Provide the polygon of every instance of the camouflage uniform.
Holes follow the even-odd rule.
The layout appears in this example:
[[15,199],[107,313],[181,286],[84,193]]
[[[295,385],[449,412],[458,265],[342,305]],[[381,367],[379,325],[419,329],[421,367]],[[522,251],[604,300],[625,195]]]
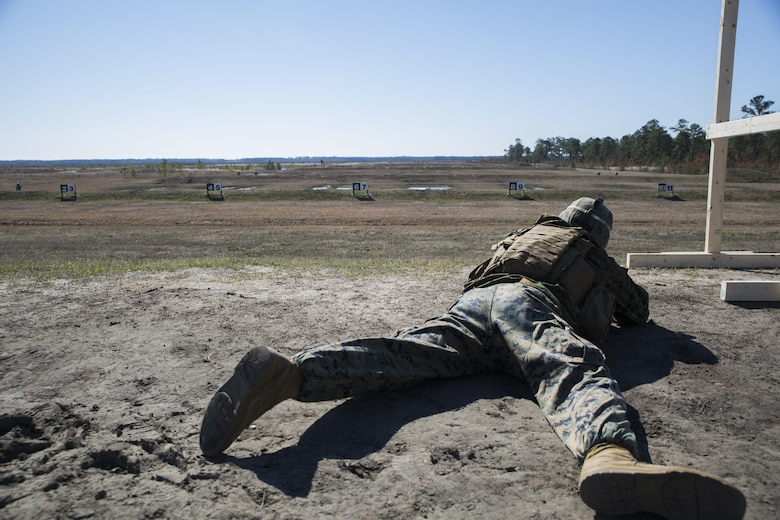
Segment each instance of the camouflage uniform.
[[[303,384],[297,399],[301,401],[320,401],[355,396],[375,391],[402,388],[434,378],[455,377],[495,372],[508,374],[529,383],[546,418],[568,449],[581,461],[592,446],[604,441],[624,446],[636,453],[636,439],[627,418],[626,405],[616,383],[605,366],[603,353],[595,344],[576,332],[576,309],[561,302],[571,303],[570,291],[549,280],[534,280],[515,272],[489,272],[480,265],[472,274],[463,294],[453,306],[440,317],[428,321],[419,327],[402,330],[392,337],[378,337],[352,340],[306,350],[293,356],[303,375]],[[648,317],[647,294],[600,248],[586,248],[581,257],[597,273],[592,284],[606,288],[614,297],[614,316],[624,323],[643,323]],[[555,217],[543,216],[537,224],[570,227]],[[507,236],[522,237],[528,229]]]

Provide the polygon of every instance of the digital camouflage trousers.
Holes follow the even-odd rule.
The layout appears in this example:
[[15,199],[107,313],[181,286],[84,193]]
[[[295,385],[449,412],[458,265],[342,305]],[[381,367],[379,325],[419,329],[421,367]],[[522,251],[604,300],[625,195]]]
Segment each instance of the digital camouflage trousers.
[[523,380],[529,385],[549,423],[568,449],[581,461],[593,445],[603,442],[618,443],[636,453],[636,439],[628,421],[625,401],[604,363],[604,355],[600,349],[575,333],[556,311],[554,305],[544,293],[520,283],[502,283],[468,291],[442,316],[428,321],[421,326],[400,331],[395,336],[357,339],[309,349],[292,356],[303,372],[303,385],[297,400],[302,401],[321,401],[361,395],[370,392],[402,388],[435,378],[456,377],[487,373],[505,373]]

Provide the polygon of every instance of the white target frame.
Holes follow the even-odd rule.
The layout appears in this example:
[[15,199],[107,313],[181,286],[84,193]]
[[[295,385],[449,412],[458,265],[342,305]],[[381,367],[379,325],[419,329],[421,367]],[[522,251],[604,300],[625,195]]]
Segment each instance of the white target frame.
[[525,186],[524,182],[520,182],[512,181],[510,182],[509,183],[509,191],[510,195],[512,191],[519,191],[523,193],[524,195],[525,191]]
[[77,193],[75,184],[60,184],[60,201],[73,201],[77,200]]
[[362,196],[369,197],[369,190],[367,182],[352,182],[352,194],[356,197],[360,196],[359,194],[364,193]]
[[222,183],[218,182],[210,182],[206,184],[207,197],[210,199],[224,200],[224,197],[222,189]]

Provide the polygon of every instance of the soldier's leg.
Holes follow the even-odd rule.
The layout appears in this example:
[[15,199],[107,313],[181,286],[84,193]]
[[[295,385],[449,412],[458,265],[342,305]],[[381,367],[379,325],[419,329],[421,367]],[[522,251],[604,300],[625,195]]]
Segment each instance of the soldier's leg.
[[372,338],[348,341],[303,351],[290,358],[265,347],[257,347],[246,353],[236,367],[232,376],[215,394],[208,406],[201,426],[200,445],[205,455],[214,456],[224,451],[247,426],[278,403],[291,398],[303,401],[321,401],[358,395],[372,391],[403,387],[436,377],[456,377],[493,370],[495,366],[484,345],[493,290],[471,290],[440,318],[428,321],[422,327],[404,330],[391,338]]
[[352,340],[306,350],[297,354],[292,358],[300,367],[303,378],[302,388],[296,399],[303,401],[320,401],[361,395],[369,392],[407,387],[429,379],[470,375],[497,370],[499,364],[489,344],[491,322],[490,317],[494,288],[475,289],[465,294],[441,317],[427,321],[423,326],[402,330],[393,337],[382,337]]
[[579,483],[581,499],[599,513],[614,515],[632,514],[639,511],[651,512],[666,518],[738,520],[742,518],[745,510],[745,498],[738,489],[720,477],[685,467],[663,466],[639,462],[636,458],[636,440],[627,418],[626,405],[615,382],[604,365],[604,356],[598,348],[573,333],[565,322],[557,316],[544,295],[534,290],[514,290],[509,285],[496,294],[494,318],[508,344],[514,349],[518,362],[518,369],[522,370],[550,424],[569,450],[583,462]]
[[636,438],[627,416],[627,407],[617,385],[604,363],[603,353],[596,346],[575,334],[566,322],[557,315],[549,299],[540,291],[517,284],[506,284],[497,292],[493,312],[493,318],[509,348],[513,350],[518,364],[517,368],[530,386],[541,409],[554,430],[571,452],[582,462],[591,447],[598,443],[607,442],[621,445],[636,453]]

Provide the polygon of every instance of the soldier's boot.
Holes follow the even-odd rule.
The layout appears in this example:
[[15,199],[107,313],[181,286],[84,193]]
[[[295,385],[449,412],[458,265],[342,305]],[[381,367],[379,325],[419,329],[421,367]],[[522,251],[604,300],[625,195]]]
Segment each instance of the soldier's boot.
[[600,444],[590,450],[583,464],[579,481],[580,496],[587,505],[599,513],[610,515],[621,515],[632,514],[639,511],[650,512],[668,519],[702,519],[737,520],[743,517],[746,506],[745,498],[739,490],[719,477],[689,468],[657,465],[637,461],[627,449],[611,444]]
[[243,430],[264,413],[284,400],[297,397],[300,391],[302,380],[301,370],[295,362],[270,348],[256,347],[247,352],[237,365],[233,374],[211,399],[204,416],[200,433],[200,446],[204,455],[211,457],[217,456],[227,449]]

